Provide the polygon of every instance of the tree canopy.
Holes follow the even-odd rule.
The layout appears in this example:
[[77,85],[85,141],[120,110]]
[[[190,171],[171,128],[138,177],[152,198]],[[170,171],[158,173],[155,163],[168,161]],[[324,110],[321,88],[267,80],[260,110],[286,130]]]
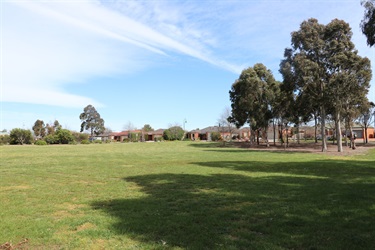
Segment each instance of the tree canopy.
[[46,133],[46,128],[43,120],[39,120],[39,118],[36,122],[35,120],[34,126],[32,128],[33,132],[34,130],[34,134],[37,138],[41,138],[45,137]]
[[89,105],[84,108],[84,112],[80,114],[79,118],[81,119],[81,128],[80,132],[82,132],[85,130],[89,130],[92,138],[94,134],[97,135],[103,133],[105,129],[104,125],[104,121],[100,116],[100,115],[92,105]]
[[365,11],[363,19],[361,22],[361,28],[363,33],[367,38],[367,43],[371,48],[375,43],[375,0],[366,0],[361,2],[361,4],[365,7]]
[[266,68],[263,64],[258,63],[253,66],[243,70],[239,78],[234,82],[230,91],[229,91],[231,103],[232,111],[229,121],[235,123],[237,127],[242,127],[245,123],[249,123],[253,131],[261,131],[259,130],[267,131],[270,119],[272,119],[274,115],[274,110],[276,97],[279,87],[279,83],[274,78],[270,70]]
[[[332,116],[336,125],[337,139],[341,142],[341,133],[340,122],[345,109],[352,110],[366,102],[371,76],[371,68],[369,59],[360,57],[351,40],[352,34],[349,24],[341,20],[335,19],[326,25],[320,24],[317,19],[312,19],[302,22],[298,31],[292,32],[292,48],[282,64],[281,72],[284,78],[284,82],[292,81],[289,86],[294,86],[294,90],[302,99],[302,103],[307,103],[311,101],[318,105],[321,122],[322,144],[322,151],[327,151],[325,132],[325,120],[328,113]],[[338,151],[342,151],[341,143],[338,143]],[[313,110],[313,106],[308,107],[305,112]],[[290,66],[289,70],[286,66]]]

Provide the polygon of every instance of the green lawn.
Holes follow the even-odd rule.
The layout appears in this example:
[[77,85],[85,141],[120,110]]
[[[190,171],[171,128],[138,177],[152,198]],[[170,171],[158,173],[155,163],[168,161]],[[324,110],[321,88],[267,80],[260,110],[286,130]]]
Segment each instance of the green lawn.
[[24,246],[28,249],[375,249],[375,149],[370,150],[367,155],[341,157],[322,154],[283,152],[266,152],[227,147],[223,148],[213,143],[166,142],[155,143],[37,146],[1,146],[0,177],[0,245],[9,242],[14,245],[28,238]]

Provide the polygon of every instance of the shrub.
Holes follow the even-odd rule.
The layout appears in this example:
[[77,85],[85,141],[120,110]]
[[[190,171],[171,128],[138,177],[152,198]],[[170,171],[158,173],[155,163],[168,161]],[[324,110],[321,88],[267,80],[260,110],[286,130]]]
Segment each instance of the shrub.
[[21,145],[26,144],[30,144],[33,142],[31,130],[28,130],[17,128],[14,129],[12,129],[10,133],[10,144],[14,145],[19,144]]
[[47,145],[47,142],[44,140],[37,140],[35,143],[35,145]]
[[218,132],[212,132],[211,135],[211,140],[214,141],[218,141],[222,139],[221,134]]
[[102,140],[97,139],[97,140],[92,141],[97,144],[102,144]]
[[185,132],[184,131],[182,128],[178,126],[174,126],[164,131],[163,136],[163,137],[165,140],[169,140],[173,141],[174,140],[179,140],[184,139],[181,137],[183,137]]
[[58,141],[58,143],[62,144],[66,144],[71,143],[74,141],[74,137],[70,131],[66,129],[61,129],[57,131],[55,135]]
[[48,135],[44,137],[44,142],[45,140],[47,144],[54,144],[59,142],[57,142],[58,140],[55,135],[49,134],[51,135]]
[[10,136],[7,134],[3,135],[1,135],[0,138],[0,144],[8,144],[10,141]]
[[82,139],[81,144],[90,144],[90,141],[87,139],[83,140]]
[[73,137],[74,135],[75,141],[80,142],[84,140],[88,140],[89,138],[89,134],[86,133],[72,132]]

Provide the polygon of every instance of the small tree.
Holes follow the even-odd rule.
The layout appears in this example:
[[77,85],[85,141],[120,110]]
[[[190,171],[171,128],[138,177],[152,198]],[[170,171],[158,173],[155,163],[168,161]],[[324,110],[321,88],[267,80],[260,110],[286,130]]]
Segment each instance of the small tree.
[[70,131],[66,129],[60,129],[56,132],[55,137],[58,140],[54,143],[64,144],[68,144],[74,142],[74,137]]
[[104,121],[100,116],[100,115],[92,105],[89,105],[84,108],[84,112],[80,114],[80,118],[82,122],[80,132],[82,132],[85,130],[89,130],[92,138],[94,136],[94,134],[98,135],[104,132],[105,128],[104,125]]
[[155,130],[148,124],[145,124],[142,129],[142,131],[146,132],[150,132]]
[[21,144],[19,145],[27,144],[31,144],[32,142],[32,134],[30,130],[27,130],[19,128],[14,128],[16,129],[12,129],[10,133],[10,144],[14,145]]
[[220,133],[218,132],[212,132],[211,135],[211,140],[214,141],[220,141],[222,138]]
[[218,132],[228,132],[230,133],[230,137],[232,140],[232,135],[236,127],[235,123],[230,119],[231,113],[232,113],[230,107],[225,107],[225,108],[218,119],[218,123],[220,131]]
[[177,140],[181,140],[184,135],[185,132],[184,131],[180,126],[174,126],[164,131],[163,136],[165,140],[171,140],[169,141]]
[[45,128],[46,128],[46,131],[48,135],[54,135],[56,131],[62,128],[63,127],[59,124],[58,120],[55,120],[53,124],[47,124]]
[[34,136],[35,134],[36,138],[41,138],[45,137],[46,133],[46,128],[43,120],[39,120],[39,118],[36,122],[35,120],[34,127],[33,125],[32,129],[34,132]]
[[0,135],[0,144],[8,144],[10,141],[10,136],[7,134],[3,134],[5,135]]

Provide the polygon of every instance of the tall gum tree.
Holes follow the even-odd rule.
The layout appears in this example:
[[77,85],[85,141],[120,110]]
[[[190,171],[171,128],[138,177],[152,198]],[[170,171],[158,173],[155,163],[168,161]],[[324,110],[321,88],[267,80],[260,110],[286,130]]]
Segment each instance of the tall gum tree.
[[84,108],[83,114],[82,112],[79,117],[82,123],[81,124],[81,128],[80,132],[82,132],[85,130],[89,130],[92,138],[94,134],[98,135],[104,132],[105,128],[104,125],[104,121],[100,116],[100,115],[92,105],[89,105]]
[[371,78],[371,67],[369,59],[360,57],[354,45],[351,41],[352,33],[349,25],[345,22],[341,20],[335,19],[326,25],[319,24],[317,19],[310,19],[301,23],[300,30],[292,33],[292,41],[294,64],[297,77],[297,88],[301,91],[310,93],[305,98],[312,98],[319,104],[321,121],[322,151],[327,151],[327,145],[325,131],[326,116],[330,113],[334,119],[336,126],[336,134],[338,142],[338,151],[342,152],[341,128],[340,123],[342,119],[341,117],[345,104],[350,103],[352,106],[344,108],[350,109],[361,104],[367,99],[367,95]]

